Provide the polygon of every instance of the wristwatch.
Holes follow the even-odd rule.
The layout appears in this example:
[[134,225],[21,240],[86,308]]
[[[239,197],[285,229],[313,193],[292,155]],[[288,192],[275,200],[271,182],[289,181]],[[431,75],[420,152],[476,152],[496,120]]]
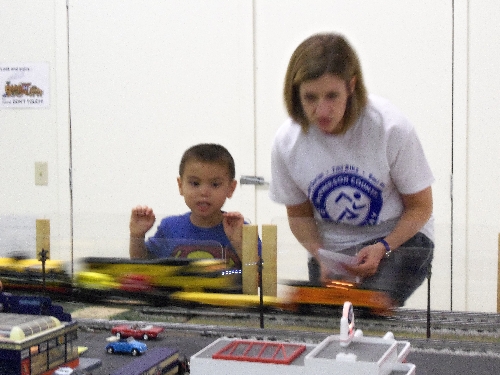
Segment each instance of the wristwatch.
[[385,239],[380,239],[378,242],[382,243],[384,246],[386,250],[385,254],[385,258],[389,258],[392,252],[390,246]]

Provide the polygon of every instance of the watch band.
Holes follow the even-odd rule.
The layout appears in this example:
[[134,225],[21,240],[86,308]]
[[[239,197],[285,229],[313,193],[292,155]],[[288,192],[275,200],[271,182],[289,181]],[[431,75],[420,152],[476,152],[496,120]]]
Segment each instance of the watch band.
[[378,242],[382,243],[384,246],[386,250],[385,255],[386,258],[388,258],[392,252],[390,246],[385,239],[380,239]]

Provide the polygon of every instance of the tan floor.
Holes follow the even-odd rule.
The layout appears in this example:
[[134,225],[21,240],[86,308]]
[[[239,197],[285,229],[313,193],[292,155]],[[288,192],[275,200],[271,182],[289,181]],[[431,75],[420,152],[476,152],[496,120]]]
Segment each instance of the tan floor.
[[109,319],[116,315],[128,310],[123,308],[95,307],[89,307],[78,310],[71,313],[72,318],[76,319],[80,318],[97,319]]

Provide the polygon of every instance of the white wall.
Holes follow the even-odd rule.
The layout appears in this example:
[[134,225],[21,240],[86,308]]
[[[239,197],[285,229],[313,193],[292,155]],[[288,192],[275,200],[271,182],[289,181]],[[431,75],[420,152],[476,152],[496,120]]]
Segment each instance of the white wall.
[[[35,109],[0,109],[0,198],[0,252],[5,253],[9,251],[30,251],[33,255],[35,251],[35,219],[50,219],[52,240],[51,247],[52,255],[65,259],[69,248],[70,229],[69,210],[69,178],[68,169],[69,153],[68,120],[66,20],[64,2],[60,1],[44,1],[27,3],[20,1],[0,1],[0,25],[3,36],[0,42],[0,63],[21,63],[48,62],[50,66],[51,103],[49,108]],[[48,162],[49,182],[47,186],[35,186],[35,162]]]
[[[28,3],[18,0],[0,0],[0,26],[3,37],[0,41],[0,63],[21,63],[45,61],[50,63],[51,107],[46,109],[0,109],[0,254],[24,248],[34,254],[34,228],[37,217],[51,219],[51,257],[66,260],[92,254],[126,256],[128,216],[132,205],[143,202],[156,208],[159,216],[184,211],[175,186],[176,169],[181,152],[190,145],[204,140],[224,143],[235,154],[238,174],[257,174],[269,179],[269,149],[273,132],[284,118],[280,89],[287,60],[298,43],[313,32],[325,30],[344,31],[360,55],[370,91],[388,97],[400,107],[415,124],[437,179],[434,187],[437,241],[433,275],[433,308],[455,310],[496,311],[497,241],[500,219],[500,197],[496,193],[500,167],[495,145],[499,142],[498,75],[495,69],[500,59],[494,36],[499,33],[493,20],[500,14],[498,2],[473,0],[437,1],[404,0],[350,1],[345,0],[277,1],[149,1],[146,8],[143,1],[69,1],[69,66],[66,0],[46,0]],[[280,224],[281,276],[304,275],[304,255],[286,236],[284,209],[268,201],[266,187],[243,186],[226,209],[240,209],[250,220],[260,223],[274,221]],[[70,230],[71,202],[69,192],[69,88],[71,92],[74,242]],[[49,166],[49,186],[34,186],[34,163],[45,160]],[[410,304],[422,307],[424,296],[420,290]],[[283,260],[297,258],[295,270]]]
[[[155,0],[145,6],[143,1],[129,1],[124,8],[122,0],[69,1],[71,90],[72,106],[74,199],[75,205],[75,253],[80,254],[128,257],[128,223],[132,206],[145,204],[154,208],[158,222],[163,216],[188,211],[177,189],[178,164],[184,150],[198,142],[216,142],[225,145],[234,156],[238,174],[254,174],[254,152],[252,4],[248,2],[190,0],[182,2]],[[253,213],[255,200],[238,189],[224,208]]]
[[466,184],[467,209],[466,214],[466,266],[465,270],[466,290],[466,308],[473,310],[489,310],[496,305],[496,293],[498,261],[497,243],[500,224],[500,197],[499,193],[500,167],[499,147],[500,141],[500,108],[498,104],[500,95],[500,77],[498,70],[500,59],[500,47],[496,40],[500,30],[498,23],[494,21],[500,14],[500,3],[492,0],[485,2],[474,1],[469,3],[469,50],[468,79],[468,109],[466,146],[467,150],[466,167],[467,171]]

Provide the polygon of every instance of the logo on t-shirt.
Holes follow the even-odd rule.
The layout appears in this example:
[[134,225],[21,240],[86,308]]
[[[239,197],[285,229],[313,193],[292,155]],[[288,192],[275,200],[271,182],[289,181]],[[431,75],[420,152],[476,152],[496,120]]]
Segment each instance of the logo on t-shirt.
[[328,175],[318,176],[310,187],[309,190],[310,199],[316,209],[324,220],[358,226],[373,225],[377,223],[383,202],[381,189],[375,185],[365,177],[355,173],[342,171]]
[[241,267],[241,263],[238,257],[232,249],[227,248],[223,249],[220,245],[218,246],[202,245],[177,245],[172,255],[172,256],[176,258],[201,259],[224,259],[227,263],[230,268],[237,267]]

